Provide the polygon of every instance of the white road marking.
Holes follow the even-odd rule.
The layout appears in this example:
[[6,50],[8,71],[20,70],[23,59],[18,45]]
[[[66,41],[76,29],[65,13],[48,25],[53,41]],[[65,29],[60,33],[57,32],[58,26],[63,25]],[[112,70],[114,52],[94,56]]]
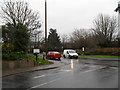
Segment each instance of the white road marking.
[[29,89],[26,90],[29,90],[33,88],[36,88],[47,84],[48,83],[44,83],[39,85],[34,86]]
[[[33,78],[33,79],[42,78],[42,77],[54,75],[62,73],[70,72],[72,70],[59,70],[63,72],[57,72],[59,73],[45,75],[46,74],[34,77]],[[85,73],[97,70],[98,69],[105,68],[105,66],[95,69],[90,70],[82,72],[79,73]],[[95,66],[94,65],[94,67],[95,67]]]
[[51,76],[62,73],[70,72],[70,69],[69,71],[65,70],[64,71],[60,70],[61,71],[63,72],[59,72],[54,74],[48,74],[48,76]]
[[53,82],[61,79],[62,78],[58,78],[56,79],[55,79],[51,81],[50,81],[47,83],[52,83]]
[[47,75],[42,75],[40,76],[33,77],[33,79],[44,77]]
[[32,87],[26,90],[31,90],[31,89],[40,87],[47,84],[54,82],[62,78],[58,78],[56,79],[55,79],[51,81],[38,85]]
[[[32,87],[26,90],[31,90],[31,89],[40,87],[47,84],[54,82],[63,78],[58,78],[53,80],[52,80],[48,82],[37,85]],[[102,66],[102,67],[90,70],[79,73],[81,74],[86,73],[98,70],[106,67],[104,66]],[[60,72],[60,73],[69,72],[72,70],[60,70],[65,72]],[[47,75],[40,75],[42,76],[33,77],[36,78],[45,77]],[[52,74],[50,75],[54,75],[56,74]],[[55,73],[58,74],[59,74],[59,73]]]
[[72,70],[61,70],[59,71],[66,72],[70,72]]
[[102,67],[90,70],[84,71],[85,72],[80,72],[81,74],[84,73],[95,71],[106,67],[104,66],[102,66]]
[[91,69],[93,70],[83,71],[85,72],[80,72],[80,74],[85,73],[86,73],[98,70],[99,69]]
[[113,69],[118,69],[118,67],[109,67]]
[[47,76],[50,76],[62,73],[70,72],[72,70],[59,70],[63,72],[59,72],[54,74],[50,74],[44,75],[46,74],[34,77],[33,78],[33,79],[40,78]]

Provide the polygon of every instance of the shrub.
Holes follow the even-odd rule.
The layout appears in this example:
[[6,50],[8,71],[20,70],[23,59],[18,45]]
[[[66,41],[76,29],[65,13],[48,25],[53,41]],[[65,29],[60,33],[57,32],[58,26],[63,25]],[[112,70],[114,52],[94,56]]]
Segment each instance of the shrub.
[[12,50],[14,49],[12,44],[8,43],[3,43],[2,46],[2,53],[6,53],[8,54],[14,51]]
[[38,65],[45,65],[50,64],[48,60],[46,60],[38,59],[37,63],[38,61]]
[[111,55],[120,56],[120,48],[97,48],[90,50],[84,53],[87,55]]
[[27,56],[23,53],[25,52],[20,51],[22,52],[13,52],[8,54],[4,53],[2,55],[2,59],[5,60],[23,60],[27,58]]
[[[52,64],[52,62],[49,62],[47,59],[43,60],[43,58],[39,57],[38,56],[37,65],[43,65]],[[34,55],[27,55],[27,59],[30,60],[36,60],[36,56]]]

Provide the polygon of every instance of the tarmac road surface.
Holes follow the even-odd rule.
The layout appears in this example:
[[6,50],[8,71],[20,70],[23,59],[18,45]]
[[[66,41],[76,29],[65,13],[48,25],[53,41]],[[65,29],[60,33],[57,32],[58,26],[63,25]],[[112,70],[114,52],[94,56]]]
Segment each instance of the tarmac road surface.
[[99,61],[93,60],[75,59],[64,59],[62,58],[61,60],[66,62],[69,63],[65,65],[58,68],[46,70],[38,71],[27,72],[21,73],[14,75],[7,76],[2,78],[2,88],[25,88],[28,90],[30,90],[34,88],[118,88],[118,61]]

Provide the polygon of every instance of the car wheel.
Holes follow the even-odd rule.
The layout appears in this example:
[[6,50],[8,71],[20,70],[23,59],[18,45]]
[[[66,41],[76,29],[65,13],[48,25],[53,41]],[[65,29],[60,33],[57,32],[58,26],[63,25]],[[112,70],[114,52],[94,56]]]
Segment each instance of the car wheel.
[[72,58],[69,54],[69,59],[71,59]]
[[75,58],[78,59],[78,57]]
[[63,56],[65,58],[66,58],[64,54]]

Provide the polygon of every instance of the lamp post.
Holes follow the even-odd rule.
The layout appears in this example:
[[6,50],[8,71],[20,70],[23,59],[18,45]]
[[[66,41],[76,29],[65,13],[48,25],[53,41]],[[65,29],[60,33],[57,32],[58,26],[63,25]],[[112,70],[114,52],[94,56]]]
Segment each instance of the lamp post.
[[47,1],[45,0],[45,44],[47,40]]
[[117,12],[118,12],[118,37],[120,33],[120,0],[118,3],[118,7],[114,10]]
[[47,56],[47,0],[45,0],[45,47],[44,45],[45,49],[44,47],[45,51],[45,55]]

